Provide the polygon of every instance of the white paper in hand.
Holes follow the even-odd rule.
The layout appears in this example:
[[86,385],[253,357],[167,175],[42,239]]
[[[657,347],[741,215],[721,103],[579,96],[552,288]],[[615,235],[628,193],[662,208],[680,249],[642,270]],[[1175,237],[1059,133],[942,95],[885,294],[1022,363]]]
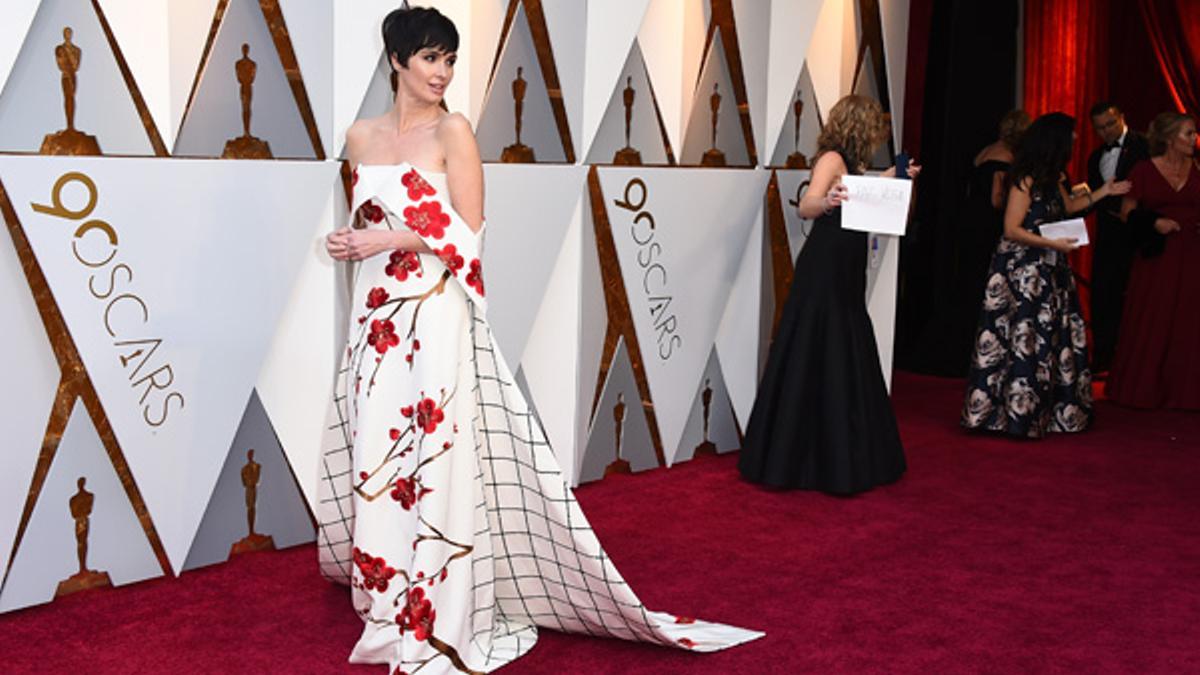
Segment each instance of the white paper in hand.
[[1090,243],[1085,222],[1081,217],[1067,220],[1041,224],[1039,230],[1041,236],[1050,239],[1073,238],[1077,240],[1075,244],[1076,247],[1085,246]]
[[848,189],[849,198],[842,206],[842,229],[901,236],[905,235],[913,184],[911,180],[868,176],[845,175],[842,180]]

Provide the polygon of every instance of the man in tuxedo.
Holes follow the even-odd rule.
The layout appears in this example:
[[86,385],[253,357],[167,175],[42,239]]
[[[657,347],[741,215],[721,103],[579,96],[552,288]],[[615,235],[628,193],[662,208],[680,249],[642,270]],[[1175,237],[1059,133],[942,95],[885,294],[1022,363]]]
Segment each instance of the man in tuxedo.
[[[1091,280],[1091,318],[1093,335],[1092,372],[1107,371],[1114,356],[1127,281],[1135,249],[1124,230],[1124,224],[1119,217],[1122,197],[1110,196],[1094,204],[1091,209],[1097,214]],[[1100,101],[1090,111],[1092,126],[1102,143],[1088,158],[1088,187],[1095,191],[1109,179],[1126,180],[1136,163],[1149,157],[1148,143],[1144,136],[1129,128],[1120,109],[1110,101]]]

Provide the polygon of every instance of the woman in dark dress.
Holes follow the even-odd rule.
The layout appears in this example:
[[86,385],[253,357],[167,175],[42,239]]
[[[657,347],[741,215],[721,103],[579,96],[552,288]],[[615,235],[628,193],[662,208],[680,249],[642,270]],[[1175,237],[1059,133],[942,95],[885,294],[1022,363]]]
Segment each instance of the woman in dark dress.
[[1002,235],[1006,180],[1021,135],[1032,121],[1024,110],[1012,110],[1000,121],[998,139],[981,150],[975,158],[970,172],[959,240],[956,298],[957,302],[952,326],[947,331],[954,336],[953,353],[946,356],[954,360],[958,375],[966,373],[965,365],[973,347],[980,300],[986,287],[992,256]]
[[967,383],[967,392],[961,418],[964,427],[998,432],[1020,437],[1039,438],[1049,431],[1076,432],[1086,429],[1092,418],[1091,376],[1088,365],[1086,331],[1067,254],[1077,245],[1075,239],[1049,239],[1040,235],[1038,227],[1084,209],[1096,199],[1129,191],[1129,182],[1107,183],[1093,193],[1072,197],[1063,189],[1064,171],[1074,140],[1074,119],[1062,113],[1050,113],[1035,120],[1023,137],[1014,162],[1004,219],[1004,234],[992,258]]
[[1152,159],[1136,164],[1130,176],[1133,188],[1123,202],[1122,212],[1133,232],[1143,235],[1143,256],[1135,259],[1130,278],[1115,359],[1106,388],[1107,397],[1118,403],[1136,407],[1200,410],[1200,172],[1194,155],[1197,136],[1195,119],[1177,112],[1159,114],[1150,129]]
[[[847,96],[833,106],[819,140],[819,153],[811,177],[811,183],[798,208],[802,218],[816,218],[809,239],[796,260],[794,278],[748,425],[739,462],[740,473],[748,480],[773,487],[820,490],[840,494],[856,493],[899,479],[907,466],[881,368],[874,333],[865,303],[868,234],[841,229],[841,204],[848,198],[841,176],[862,173],[869,158],[886,139],[889,128],[878,102],[862,96]],[[909,176],[916,176],[920,167],[910,166]]]

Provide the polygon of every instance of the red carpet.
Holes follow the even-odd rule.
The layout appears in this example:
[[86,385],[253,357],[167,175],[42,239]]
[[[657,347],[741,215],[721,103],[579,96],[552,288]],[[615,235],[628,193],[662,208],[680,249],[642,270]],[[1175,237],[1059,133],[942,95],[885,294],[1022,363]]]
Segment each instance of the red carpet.
[[[501,673],[611,673],[625,675],[680,673],[920,672],[1195,672],[1200,638],[1200,414],[1128,411],[1100,402],[1094,429],[1083,435],[1029,442],[965,435],[955,426],[961,386],[954,381],[899,374],[894,397],[911,469],[899,483],[855,498],[764,491],[737,479],[734,456],[698,460],[676,468],[614,478],[578,490],[579,497],[612,557],[650,607],[765,630],[767,638],[721,653],[703,656],[623,642],[559,635],[546,630],[534,651]],[[165,672],[385,673],[383,667],[351,667],[343,663],[360,629],[345,591],[318,578],[312,546],[277,553],[259,554],[173,579],[66,598],[50,605],[0,616],[0,652],[3,671],[94,673]]]

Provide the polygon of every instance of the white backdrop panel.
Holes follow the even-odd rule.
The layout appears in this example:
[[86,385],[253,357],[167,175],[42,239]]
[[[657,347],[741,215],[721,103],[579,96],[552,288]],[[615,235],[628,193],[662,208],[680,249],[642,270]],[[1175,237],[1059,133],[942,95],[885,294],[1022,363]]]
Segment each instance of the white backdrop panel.
[[249,58],[257,63],[257,71],[253,82],[251,134],[267,142],[275,158],[315,158],[312,144],[264,17],[257,0],[230,0],[215,41],[206,61],[190,107],[179,131],[173,154],[182,156],[219,157],[227,141],[243,134],[242,107],[236,64],[243,56],[242,45],[249,44]]
[[323,146],[326,157],[332,157],[333,119],[333,42],[334,0],[279,0],[280,6],[296,58],[304,86]]
[[85,478],[84,489],[94,496],[88,525],[86,565],[88,569],[108,573],[112,584],[117,586],[159,576],[162,570],[89,416],[81,401],[77,399],[55,456],[31,516],[29,525],[0,594],[0,612],[47,602],[53,599],[58,584],[78,572],[76,526],[69,503],[79,488],[78,479]]
[[111,154],[152,155],[153,149],[110,46],[91,3],[68,0],[43,0],[0,97],[0,150],[38,152],[46,135],[67,128],[61,72],[56,64],[56,47],[64,42],[64,27],[72,28],[72,43],[80,49],[80,65],[76,75],[75,106],[75,129],[96,137],[102,152]]
[[879,353],[881,367],[889,390],[891,386],[898,283],[899,241],[897,237],[886,235],[870,235],[868,242],[868,268],[867,309],[871,317]]
[[[802,153],[810,165],[814,162],[821,128],[819,118],[819,104],[807,65],[804,65],[796,82],[787,90],[792,92],[786,103],[786,114],[783,124],[779,130],[773,152],[769,159],[771,166],[784,166],[789,155],[794,152]],[[795,103],[798,98],[802,103],[798,128],[796,122]]]
[[0,174],[99,395],[175,568],[181,565],[225,455],[235,431],[310,240],[290,235],[297,230],[311,232],[337,171],[336,162],[251,162],[29,157],[0,157]]
[[574,480],[578,484],[602,479],[608,467],[623,459],[633,473],[658,467],[658,463],[647,420],[628,353],[623,339],[619,339],[589,431],[587,442],[577,459]]
[[679,156],[680,164],[696,166],[700,164],[702,155],[713,145],[711,102],[715,87],[719,96],[716,132],[716,147],[724,152],[727,166],[746,166],[750,163],[729,69],[722,40],[713,39],[696,91],[684,141]]
[[391,97],[388,76],[390,69],[387,63],[381,31],[382,22],[386,14],[401,4],[393,0],[357,0],[353,3],[336,2],[333,9],[332,100],[332,134],[326,141],[327,157],[339,156],[344,146],[346,130],[361,116],[373,116],[382,114],[375,105],[369,107],[363,106],[374,79],[379,78],[383,81],[383,95],[385,104],[390,104]]
[[[691,404],[689,415],[677,449],[674,452],[673,464],[693,459],[705,440],[712,444],[711,449],[719,453],[740,449],[737,424],[716,349],[710,354]],[[706,407],[704,400],[706,396],[709,400]]]
[[627,86],[632,87],[634,94],[630,123],[630,145],[639,151],[642,163],[665,165],[668,161],[658,114],[655,108],[655,93],[649,80],[639,43],[635,41],[610,97],[601,125],[595,136],[587,157],[587,162],[603,164],[612,163],[616,152],[625,146],[625,115],[624,92]]
[[4,451],[0,451],[0,462],[4,467],[0,474],[0,570],[7,569],[8,559],[40,451],[60,375],[59,369],[10,237],[0,233],[0,308],[9,323],[3,338],[4,349],[0,351],[0,367],[5,385],[0,388],[0,425],[5,431]]
[[769,173],[761,170],[634,168],[613,167],[598,170],[618,256],[664,448],[669,450],[677,446],[700,375],[711,349],[761,203]]
[[[775,0],[771,5],[767,94],[764,137],[768,143],[771,139],[780,138],[790,123],[795,90],[805,64],[805,59],[824,0],[795,0],[787,1]],[[809,108],[810,117],[815,121],[817,111],[812,97],[806,97],[806,104]],[[765,161],[766,155],[760,155]]]
[[588,3],[577,0],[544,0],[542,4],[563,101],[573,146],[577,158],[584,155],[583,136],[583,113],[584,109],[586,38]]
[[169,0],[100,0],[100,5],[160,135],[166,139],[171,126],[171,79],[170,60],[162,57],[170,51],[171,36],[169,28]]
[[891,109],[893,138],[898,152],[902,147],[904,125],[905,93],[907,66],[909,11],[910,0],[881,0],[880,6],[884,45]]
[[200,64],[219,0],[192,0],[182,3],[169,1],[168,15],[170,38],[169,42],[170,96],[170,125],[159,129],[168,148],[174,148],[177,136]]
[[[614,86],[651,0],[607,0],[603,2],[588,2],[586,21],[585,89],[584,94],[582,144],[581,149],[590,147],[606,111]],[[580,156],[587,155],[581,151]]]
[[722,373],[722,386],[726,391],[742,429],[746,427],[756,394],[759,375],[759,345],[763,342],[759,329],[761,324],[763,284],[764,237],[766,225],[764,209],[761,205],[749,235],[716,337],[716,351]]
[[0,91],[2,91],[9,74],[16,60],[30,26],[36,13],[40,0],[6,0],[0,7]]
[[747,95],[747,100],[756,151],[761,163],[765,161],[768,141],[765,133],[766,119],[765,113],[768,83],[768,47],[772,5],[779,4],[779,0],[775,2],[763,2],[759,0],[732,0],[738,43]]

